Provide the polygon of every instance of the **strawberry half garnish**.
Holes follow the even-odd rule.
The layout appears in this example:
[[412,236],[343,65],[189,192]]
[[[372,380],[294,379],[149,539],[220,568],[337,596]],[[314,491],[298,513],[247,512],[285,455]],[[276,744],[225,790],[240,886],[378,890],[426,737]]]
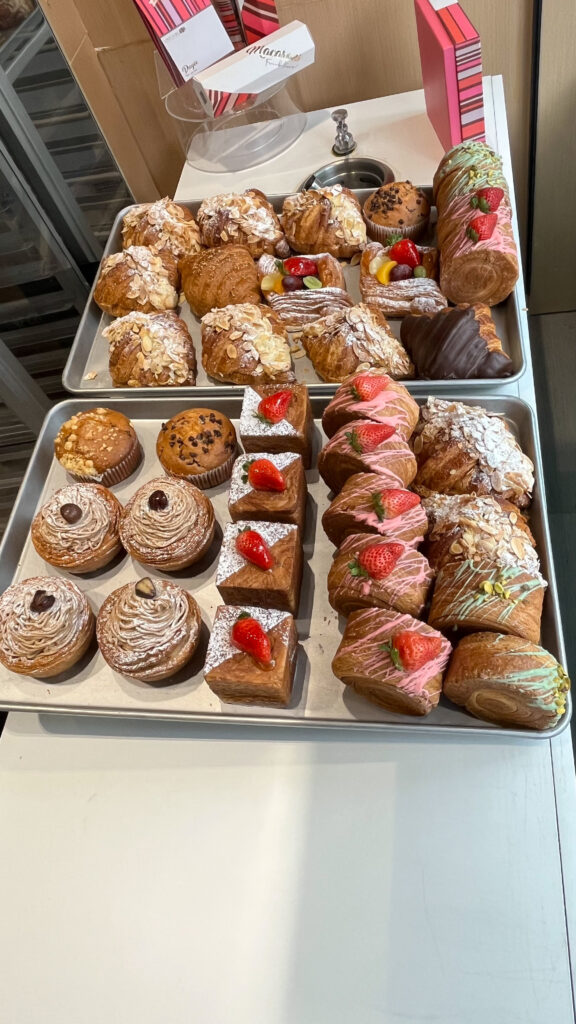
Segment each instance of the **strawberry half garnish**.
[[284,271],[288,275],[303,277],[309,276],[318,277],[318,267],[317,262],[309,258],[300,256],[294,256],[283,261]]
[[382,443],[391,437],[394,432],[394,427],[389,424],[367,423],[356,426],[354,430],[346,432],[346,437],[352,449],[359,454],[373,451]]
[[388,652],[396,668],[408,671],[415,671],[439,655],[442,647],[442,641],[440,637],[431,636],[413,631],[401,631],[394,636],[390,642],[381,645],[381,649]]
[[377,580],[385,579],[392,571],[405,549],[403,544],[392,542],[390,543],[376,543],[365,548],[361,551],[356,559],[349,563],[349,568],[352,576],[357,577],[362,576]]
[[473,218],[466,230],[467,237],[475,243],[487,240],[492,236],[496,226],[498,218],[496,213],[489,213],[480,215]]
[[245,559],[263,570],[267,570],[271,568],[273,564],[273,559],[269,549],[261,534],[254,530],[247,528],[239,533],[236,538],[235,544],[237,552],[242,555]]
[[375,375],[366,374],[355,377],[351,388],[353,396],[359,401],[365,402],[370,401],[388,387],[391,379],[386,375],[375,376]]
[[283,390],[263,398],[258,405],[255,415],[259,420],[268,424],[276,424],[285,418],[286,413],[293,396],[291,391],[287,390]]
[[394,243],[388,251],[388,258],[399,264],[409,265],[412,269],[421,264],[421,257],[415,244],[410,239],[403,239]]
[[283,492],[286,488],[286,482],[284,476],[271,460],[265,458],[262,458],[243,463],[243,468],[244,472],[242,478],[244,483],[248,482],[254,489],[266,491]]
[[381,522],[387,519],[393,519],[399,516],[413,508],[420,503],[420,497],[413,492],[402,489],[385,489],[380,492],[376,492],[372,493],[371,498],[373,508],[378,518]]
[[490,213],[496,211],[500,205],[504,196],[504,191],[501,187],[489,186],[478,190],[472,198],[470,202],[472,207],[478,209],[483,213]]
[[242,651],[250,655],[259,665],[267,667],[272,665],[270,640],[258,621],[244,612],[239,615],[231,630],[231,639],[233,644]]

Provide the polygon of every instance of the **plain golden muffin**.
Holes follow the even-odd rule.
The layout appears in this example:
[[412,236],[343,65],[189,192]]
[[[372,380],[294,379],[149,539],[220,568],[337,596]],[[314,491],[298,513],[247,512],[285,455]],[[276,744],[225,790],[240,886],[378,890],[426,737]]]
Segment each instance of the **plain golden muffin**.
[[74,415],[62,425],[54,443],[55,456],[63,467],[77,480],[97,482],[106,487],[124,480],[136,469],[142,458],[142,449],[131,421],[122,413],[101,407],[97,407]]
[[365,202],[363,212],[369,236],[381,241],[389,234],[397,233],[412,238],[420,237],[429,222],[430,206],[426,195],[409,181],[391,183],[380,187]]
[[237,442],[235,429],[229,419],[219,411],[207,408],[196,408],[181,412],[162,425],[157,441],[156,449],[158,457],[165,471],[171,475],[189,480],[201,488],[213,487],[229,478],[236,453]]

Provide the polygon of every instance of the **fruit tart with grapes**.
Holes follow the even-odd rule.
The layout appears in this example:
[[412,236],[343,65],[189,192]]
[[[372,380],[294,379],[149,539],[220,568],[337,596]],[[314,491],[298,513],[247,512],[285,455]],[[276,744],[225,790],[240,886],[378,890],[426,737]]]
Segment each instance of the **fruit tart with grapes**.
[[337,259],[328,253],[322,253],[315,255],[298,255],[282,260],[265,253],[257,263],[260,286],[266,300],[287,329],[296,332],[318,319],[338,310],[352,305],[352,300],[347,291],[342,267]]
[[385,247],[378,242],[370,242],[363,251],[360,266],[360,288],[363,300],[368,305],[379,310],[387,316],[400,317],[409,314],[417,315],[437,313],[448,305],[438,285],[438,251],[434,248],[417,245],[409,239],[398,238]]

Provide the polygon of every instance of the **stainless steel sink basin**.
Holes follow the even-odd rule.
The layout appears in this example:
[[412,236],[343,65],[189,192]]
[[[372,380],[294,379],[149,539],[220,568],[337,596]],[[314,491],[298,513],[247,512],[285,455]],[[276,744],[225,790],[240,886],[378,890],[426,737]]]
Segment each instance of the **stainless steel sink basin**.
[[393,170],[387,165],[372,158],[356,156],[351,156],[337,160],[325,165],[312,173],[298,186],[301,191],[312,188],[318,188],[340,184],[351,189],[375,189],[383,184],[393,181],[395,177]]

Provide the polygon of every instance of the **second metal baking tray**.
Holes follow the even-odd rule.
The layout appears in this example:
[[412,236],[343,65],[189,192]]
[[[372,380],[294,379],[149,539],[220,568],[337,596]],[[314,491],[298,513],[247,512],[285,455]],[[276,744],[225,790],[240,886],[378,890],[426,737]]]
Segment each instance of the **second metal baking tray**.
[[[218,387],[218,393],[235,393],[237,385],[223,385],[208,376],[201,365],[201,345],[200,322],[192,313],[187,303],[183,303],[180,314],[187,324],[194,342],[198,364],[197,386],[193,388],[114,388],[108,366],[108,343],[101,333],[113,320],[110,316],[102,313],[93,299],[93,286],[63,374],[63,385],[70,393],[84,397],[91,394],[101,396],[114,394],[120,397],[132,397],[136,394],[169,397],[174,394],[204,395]],[[507,300],[491,310],[504,349],[512,360],[513,374],[508,378],[445,381],[413,380],[405,382],[410,391],[417,394],[428,393],[431,389],[451,393],[470,391],[485,387],[493,388],[517,381],[524,372],[527,362],[526,353],[529,349],[524,295],[520,281]],[[332,394],[337,385],[322,383],[307,355],[293,359],[296,379],[307,384],[317,394]],[[127,207],[117,215],[105,249],[103,258],[122,249],[121,231],[123,217],[131,207]],[[355,302],[361,301],[359,286],[359,266],[345,265],[344,270],[348,291]],[[276,209],[280,212],[285,195],[270,196],[270,200]],[[399,337],[401,319],[390,318],[389,324],[395,335]],[[369,190],[358,190],[356,194],[361,203],[371,194]],[[198,201],[181,203],[195,213],[200,205]],[[423,189],[430,195],[431,189]]]
[[[568,724],[572,704],[555,728],[544,732],[503,728],[477,720],[443,698],[428,718],[417,719],[384,711],[355,694],[332,674],[330,664],[340,640],[344,622],[328,604],[326,580],[334,549],[323,533],[321,516],[328,503],[328,490],[315,468],[307,473],[309,495],[304,543],[305,563],[298,626],[300,645],[292,707],[282,710],[222,704],[203,680],[203,656],[197,656],[179,680],[164,686],[150,686],[123,678],[112,671],[95,648],[77,670],[73,670],[61,681],[43,681],[10,673],[0,666],[0,709],[173,720],[390,730],[415,734],[512,735],[533,738],[557,736]],[[29,537],[30,522],[38,506],[69,478],[53,457],[53,440],[63,422],[76,412],[90,407],[91,401],[68,400],[53,408],[47,417],[0,549],[0,592],[13,581],[35,575],[59,575],[58,571],[45,564],[35,551]],[[530,519],[548,586],[545,598],[542,625],[542,644],[563,664],[565,659],[542,483],[542,469],[533,413],[525,403],[514,397],[458,397],[505,416],[535,465],[536,484]],[[172,578],[197,598],[206,628],[211,626],[217,605],[222,603],[215,586],[219,540],[200,564],[175,574],[163,574],[143,567],[126,556],[98,574],[74,577],[96,611],[110,592],[126,582],[145,575]],[[155,453],[155,441],[162,422],[190,404],[174,398],[168,400],[136,398],[108,401],[107,405],[130,416],[143,444],[145,459],[135,474],[113,489],[123,504],[145,480],[163,473]],[[209,491],[220,528],[228,521],[227,483]],[[237,422],[241,403],[240,394],[232,397],[213,394],[213,405]],[[313,398],[316,451],[324,440],[319,419],[327,400]]]

